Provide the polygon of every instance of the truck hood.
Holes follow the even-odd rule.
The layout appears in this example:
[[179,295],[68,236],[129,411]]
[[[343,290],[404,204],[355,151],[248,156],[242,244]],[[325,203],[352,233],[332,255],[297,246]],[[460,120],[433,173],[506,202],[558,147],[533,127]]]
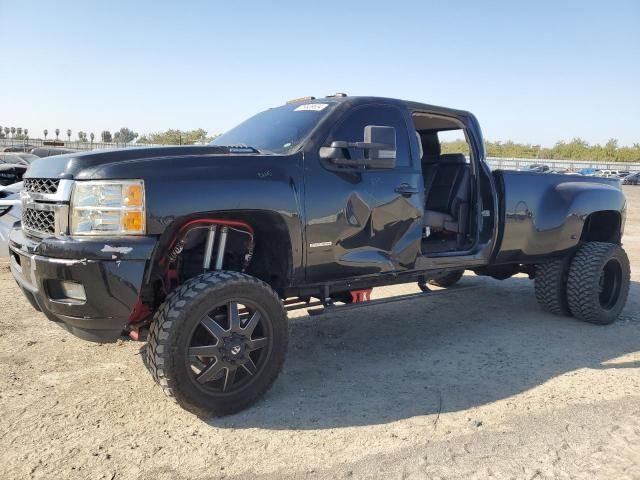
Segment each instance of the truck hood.
[[208,146],[179,146],[157,147],[137,147],[79,152],[42,158],[33,162],[23,178],[55,178],[74,179],[80,176],[86,178],[90,172],[94,172],[102,167],[107,165],[142,160],[148,160],[156,158],[205,156],[212,155],[258,154],[256,150],[249,148],[206,145]]

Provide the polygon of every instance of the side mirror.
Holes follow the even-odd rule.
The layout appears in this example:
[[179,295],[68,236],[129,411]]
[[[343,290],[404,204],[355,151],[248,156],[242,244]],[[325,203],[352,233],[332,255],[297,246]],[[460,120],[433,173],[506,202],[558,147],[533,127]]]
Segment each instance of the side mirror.
[[371,168],[391,169],[395,167],[396,159],[396,131],[394,127],[369,125],[364,128],[364,142],[368,147],[365,155],[370,161]]
[[[358,166],[366,166],[372,169],[391,169],[395,167],[396,151],[396,134],[395,127],[367,125],[364,130],[364,142],[333,141],[329,146],[320,147],[319,154],[321,159],[327,160],[336,165],[357,167]],[[347,158],[347,152],[344,151],[350,148],[362,149],[365,150],[365,158],[360,160],[355,160]]]

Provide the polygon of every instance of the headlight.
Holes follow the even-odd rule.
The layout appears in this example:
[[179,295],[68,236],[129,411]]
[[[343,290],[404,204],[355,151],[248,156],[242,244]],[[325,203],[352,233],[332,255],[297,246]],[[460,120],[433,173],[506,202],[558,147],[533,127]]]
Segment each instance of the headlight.
[[126,234],[139,235],[145,233],[145,206],[144,183],[140,180],[128,180],[124,181],[75,181],[71,200],[70,227],[71,235],[119,235]]

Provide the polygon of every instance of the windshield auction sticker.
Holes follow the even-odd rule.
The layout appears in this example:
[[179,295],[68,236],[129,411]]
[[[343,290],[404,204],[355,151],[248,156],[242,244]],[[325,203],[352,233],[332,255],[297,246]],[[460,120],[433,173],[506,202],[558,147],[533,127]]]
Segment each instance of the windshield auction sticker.
[[294,111],[321,111],[329,105],[325,103],[309,103],[311,104],[307,104],[301,105],[294,109]]

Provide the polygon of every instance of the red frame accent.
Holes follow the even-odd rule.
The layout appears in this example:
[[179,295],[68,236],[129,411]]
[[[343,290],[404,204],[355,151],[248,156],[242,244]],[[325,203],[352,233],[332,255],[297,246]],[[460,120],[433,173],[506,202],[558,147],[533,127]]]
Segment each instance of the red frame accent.
[[370,301],[370,295],[373,289],[374,288],[370,288],[368,289],[354,290],[350,291],[350,292],[352,299],[352,303],[360,303],[368,301]]
[[136,327],[129,331],[129,337],[134,341],[139,341],[140,339],[140,327]]
[[197,219],[191,220],[187,222],[181,226],[178,233],[182,232],[184,230],[191,225],[200,223],[207,224],[219,224],[229,226],[241,227],[246,228],[251,234],[255,234],[253,228],[245,222],[241,221],[221,219],[210,219]]
[[[249,232],[253,237],[254,233],[253,228],[245,222],[241,221],[221,219],[196,219],[186,222],[182,225],[174,236],[169,248],[166,251],[170,251],[175,245],[178,238],[187,231],[189,227],[199,224],[204,225],[219,225],[242,228]],[[145,324],[147,319],[154,314],[149,305],[143,303],[141,299],[138,299],[129,317],[129,324],[132,328],[129,334],[132,339],[137,340],[139,337],[139,328]],[[177,277],[177,271],[173,269],[168,269],[166,273],[166,280],[169,282]],[[166,264],[166,257],[163,257],[158,264],[162,265]]]
[[130,315],[129,319],[129,323],[139,323],[141,322],[153,314],[153,313],[150,307],[142,302],[141,299],[138,299]]

